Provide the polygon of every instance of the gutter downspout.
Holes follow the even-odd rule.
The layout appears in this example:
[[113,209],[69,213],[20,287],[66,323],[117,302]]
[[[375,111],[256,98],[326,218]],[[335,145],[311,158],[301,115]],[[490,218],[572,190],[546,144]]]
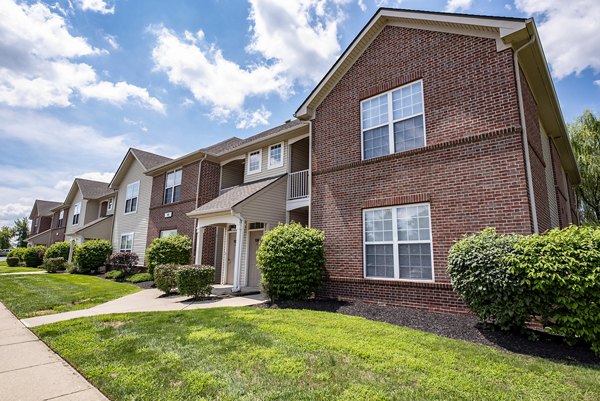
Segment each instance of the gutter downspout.
[[[198,169],[197,186],[195,204],[195,209],[197,209],[199,200],[200,181],[202,166],[203,161],[207,158],[207,154],[205,153],[203,158],[200,160]],[[192,243],[196,246],[195,258],[194,262],[197,264],[201,264],[201,254],[200,257],[200,261],[197,260],[198,246],[196,242],[198,227],[198,222],[196,218],[194,220],[194,225]]]
[[515,50],[513,57],[517,88],[519,110],[522,128],[522,139],[524,146],[524,153],[528,190],[531,207],[531,214],[534,233],[539,233],[535,200],[535,195],[534,191],[529,152],[529,148],[525,115],[522,91],[520,70],[518,60],[518,53],[522,50],[535,42],[537,36],[533,35],[527,43]]

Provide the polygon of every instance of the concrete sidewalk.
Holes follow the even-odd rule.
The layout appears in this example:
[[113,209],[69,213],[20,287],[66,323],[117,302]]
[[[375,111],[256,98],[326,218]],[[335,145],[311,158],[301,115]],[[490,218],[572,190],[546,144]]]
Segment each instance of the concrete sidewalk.
[[213,299],[202,301],[191,301],[189,296],[164,296],[160,290],[156,289],[147,289],[88,309],[66,312],[57,314],[34,317],[22,320],[23,324],[28,327],[32,327],[82,317],[97,316],[95,315],[135,312],[170,311],[223,307],[236,307],[256,305],[265,302],[264,297],[260,294],[225,298],[215,297]]
[[0,400],[5,401],[40,401],[44,400],[67,401],[107,401],[109,400],[67,363],[43,343],[32,333],[9,311],[0,302]]

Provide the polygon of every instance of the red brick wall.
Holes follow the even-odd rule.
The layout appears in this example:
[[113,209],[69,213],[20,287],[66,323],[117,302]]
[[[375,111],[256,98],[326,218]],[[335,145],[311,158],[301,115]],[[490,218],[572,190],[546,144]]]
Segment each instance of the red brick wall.
[[[317,109],[313,127],[313,150],[312,225],[326,232],[327,283],[319,295],[331,297],[360,298],[376,302],[458,312],[465,310],[450,288],[446,267],[446,256],[451,245],[465,233],[495,225],[501,232],[529,233],[532,229],[526,183],[517,98],[511,50],[497,52],[494,40],[394,27],[386,27]],[[431,207],[435,284],[417,284],[402,281],[367,280],[363,278],[362,212],[365,208],[430,201]],[[361,162],[360,100],[416,79],[423,79],[427,147]]]
[[[185,215],[196,208],[196,194],[198,186],[198,180],[199,160],[184,166],[183,165],[181,194],[179,202],[163,205],[166,173],[153,177],[153,182],[151,199],[147,241],[148,247],[154,239],[159,237],[161,231],[166,230],[177,229],[178,234],[194,238],[194,220]],[[218,195],[219,175],[220,165],[204,160],[202,164],[198,206],[211,200]],[[215,229],[207,228],[204,235],[202,262],[210,265],[214,264],[214,257]],[[165,218],[165,212],[171,212],[173,217]],[[195,254],[195,244],[193,244],[192,259]]]
[[60,214],[60,211],[55,212],[52,217],[52,229],[50,239],[50,244],[58,242],[64,242],[65,234],[68,212],[69,209],[64,209],[64,215],[62,225],[62,227],[58,227],[58,223]]
[[536,102],[525,77],[521,70],[521,82],[527,134],[529,147],[529,154],[531,170],[535,199],[538,228],[539,232],[543,232],[552,228],[545,171],[546,166],[544,161],[539,122],[539,116]]

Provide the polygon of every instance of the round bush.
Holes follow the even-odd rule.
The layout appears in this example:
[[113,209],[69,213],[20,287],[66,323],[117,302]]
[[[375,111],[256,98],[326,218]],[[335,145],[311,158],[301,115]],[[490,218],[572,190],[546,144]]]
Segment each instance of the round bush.
[[122,271],[126,274],[131,274],[133,268],[138,264],[139,258],[137,254],[133,252],[121,252],[113,254],[110,258],[110,262],[113,268]]
[[67,241],[63,242],[59,242],[55,243],[48,247],[44,255],[44,259],[55,258],[62,257],[65,261],[68,260],[70,249],[70,242]]
[[176,273],[178,292],[183,295],[191,296],[195,299],[203,298],[210,296],[212,289],[212,283],[214,279],[215,268],[211,266],[206,266],[190,265],[188,266],[181,266]]
[[65,258],[61,257],[56,257],[58,258],[45,258],[42,266],[43,266],[45,270],[49,273],[55,273],[58,271],[65,270],[66,266]]
[[23,261],[27,267],[31,267],[36,268],[43,264],[43,260],[46,247],[42,245],[26,248],[26,252],[24,252]]
[[156,267],[154,271],[154,279],[156,287],[161,291],[167,294],[171,293],[173,288],[177,287],[177,271],[180,267],[180,265],[172,264],[164,264]]
[[305,227],[297,223],[281,224],[263,235],[257,254],[258,267],[262,274],[262,287],[272,301],[287,300],[300,300],[305,299],[313,293],[320,287],[323,277],[325,260],[324,253],[324,233],[317,229]]
[[514,251],[514,247],[520,237],[516,235],[498,235],[494,228],[489,228],[478,234],[468,236],[453,245],[448,255],[448,271],[453,286],[468,307],[483,321],[495,324],[505,330],[520,328],[531,318],[532,310],[532,301],[530,295],[520,283],[520,278],[510,271],[505,257]]
[[148,271],[151,275],[157,265],[170,264],[187,265],[190,261],[192,245],[190,238],[186,236],[178,235],[175,235],[162,238],[155,238],[146,252],[146,263],[148,267]]
[[18,261],[24,264],[25,260],[24,258],[28,248],[24,247],[19,247],[21,248],[15,248],[10,251],[7,255],[7,257],[16,257],[20,260]]
[[77,267],[77,272],[79,273],[88,274],[93,271],[97,271],[101,267],[105,265],[109,256],[112,252],[112,246],[110,242],[106,240],[91,240],[86,242],[76,249],[74,260]]
[[7,265],[10,267],[14,267],[18,266],[19,262],[19,258],[17,257],[7,257],[6,260]]

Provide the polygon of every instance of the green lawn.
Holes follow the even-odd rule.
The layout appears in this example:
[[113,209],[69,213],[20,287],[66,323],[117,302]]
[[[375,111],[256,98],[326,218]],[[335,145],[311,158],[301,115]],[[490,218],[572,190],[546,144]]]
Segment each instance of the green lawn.
[[277,310],[253,308],[220,308],[200,310],[111,315],[80,319],[41,326],[33,330],[113,400],[457,400],[600,400],[600,370],[589,367],[550,362],[542,359],[511,354],[487,347],[396,326],[338,314],[300,310]]
[[55,313],[78,309],[84,309],[139,291],[139,288],[130,284],[118,283],[91,276],[66,274],[46,274],[44,275],[16,275],[0,276],[0,301],[18,317],[22,318]]
[[44,271],[44,269],[33,268],[27,267],[8,267],[5,262],[0,262],[0,274],[7,273],[25,272]]

